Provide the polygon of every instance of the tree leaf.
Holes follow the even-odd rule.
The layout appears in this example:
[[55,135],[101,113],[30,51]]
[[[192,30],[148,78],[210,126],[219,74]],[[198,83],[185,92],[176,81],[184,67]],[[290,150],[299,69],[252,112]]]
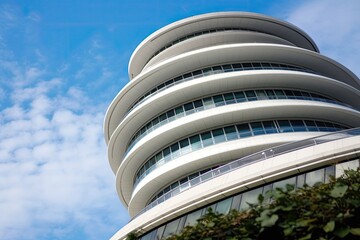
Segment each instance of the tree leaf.
[[336,198],[343,197],[345,194],[348,188],[348,186],[337,183],[336,183],[333,188],[331,192],[330,191],[330,196],[334,198]]
[[343,238],[350,232],[349,228],[338,228],[340,229],[336,229],[334,232],[335,235],[341,238]]
[[323,228],[324,231],[327,232],[332,232],[334,230],[335,226],[335,221],[329,221]]
[[358,236],[360,236],[360,228],[351,228],[350,231],[351,234]]
[[264,218],[261,222],[261,226],[264,227],[269,227],[274,226],[276,222],[279,218],[280,217],[276,214],[272,214],[274,215],[271,215],[271,217]]

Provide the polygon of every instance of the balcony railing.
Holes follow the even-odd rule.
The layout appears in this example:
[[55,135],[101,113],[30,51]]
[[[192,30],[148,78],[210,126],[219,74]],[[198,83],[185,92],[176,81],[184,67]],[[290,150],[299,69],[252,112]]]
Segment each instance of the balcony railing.
[[247,156],[233,161],[229,163],[219,167],[211,171],[205,173],[187,182],[182,184],[176,188],[168,192],[154,201],[148,205],[133,217],[133,219],[145,212],[170,198],[175,196],[186,190],[212,179],[245,166],[265,160],[274,157],[291,152],[313,146],[329,142],[347,138],[360,135],[360,127],[358,128],[349,129],[319,136],[312,138],[290,143],[285,144],[267,149]]

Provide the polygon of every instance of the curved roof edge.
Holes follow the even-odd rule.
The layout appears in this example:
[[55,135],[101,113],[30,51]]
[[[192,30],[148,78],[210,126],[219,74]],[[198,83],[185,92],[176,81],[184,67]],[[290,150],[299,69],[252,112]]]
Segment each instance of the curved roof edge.
[[[156,31],[141,42],[134,51],[129,61],[128,70],[129,78],[131,79],[141,72],[141,69],[145,66],[138,66],[139,64],[142,65],[137,58],[141,59],[145,59],[145,52],[149,54],[158,51],[153,48],[157,46],[156,42],[158,38],[176,29],[183,28],[187,25],[194,23],[212,19],[227,18],[233,17],[234,18],[243,18],[248,19],[261,20],[281,26],[289,29],[298,34],[306,42],[311,46],[311,51],[320,52],[317,46],[310,36],[306,34],[303,30],[288,22],[278,19],[264,15],[256,13],[244,12],[216,12],[197,15],[180,20],[167,25]],[[133,68],[138,68],[135,72]]]

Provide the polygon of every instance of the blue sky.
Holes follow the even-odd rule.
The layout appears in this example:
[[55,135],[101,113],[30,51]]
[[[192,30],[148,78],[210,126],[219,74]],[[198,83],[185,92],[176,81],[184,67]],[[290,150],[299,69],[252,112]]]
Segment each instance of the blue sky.
[[129,220],[127,213],[116,196],[114,176],[109,167],[102,129],[104,115],[107,107],[120,89],[127,83],[127,64],[132,52],[141,41],[154,31],[174,21],[198,14],[217,11],[248,11],[262,13],[291,22],[306,31],[317,43],[322,53],[339,61],[360,76],[360,1],[354,0],[279,1],[255,0],[154,0],[138,1],[118,0],[36,0],[30,1],[0,0],[0,214],[0,240],[21,239],[108,239]]

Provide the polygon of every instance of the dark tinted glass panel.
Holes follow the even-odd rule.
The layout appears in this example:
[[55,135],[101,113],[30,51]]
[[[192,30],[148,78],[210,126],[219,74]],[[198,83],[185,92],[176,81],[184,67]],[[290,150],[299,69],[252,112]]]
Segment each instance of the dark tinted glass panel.
[[263,123],[265,130],[266,133],[268,134],[272,133],[276,133],[277,131],[276,127],[273,121],[264,121]]
[[196,100],[198,101],[194,101],[194,104],[195,108],[198,108],[203,106],[203,104],[201,100]]
[[244,92],[237,92],[233,94],[235,95],[235,97],[237,101],[237,102],[241,102],[246,101],[246,100]]
[[215,95],[217,96],[213,96],[213,100],[215,103],[216,104],[220,102],[223,102],[224,101],[223,96],[224,95]]
[[212,68],[205,68],[207,69],[203,69],[203,72],[204,76],[211,75],[212,71]]
[[281,99],[285,99],[286,97],[283,91],[281,90],[274,90],[275,94],[276,94],[277,98]]
[[306,120],[304,121],[307,127],[308,131],[318,131],[318,129],[314,121],[308,120]]
[[190,143],[193,151],[201,148],[202,147],[201,144],[200,136],[198,135],[194,135],[196,136],[190,137]]
[[232,103],[234,103],[235,102],[234,97],[235,96],[231,93],[226,93],[228,94],[224,94],[224,97],[227,104]]
[[225,72],[229,72],[232,71],[232,66],[230,65],[223,65],[223,68]]
[[174,116],[175,114],[174,110],[171,110],[167,112],[167,117],[170,118]]
[[250,63],[244,63],[242,64],[244,69],[251,69],[252,68],[252,64]]
[[257,99],[256,96],[255,91],[249,90],[251,91],[245,91],[246,96],[249,101],[256,100]]
[[306,129],[304,124],[302,120],[291,120],[290,122],[295,132],[296,131],[306,131]]
[[290,124],[288,120],[279,120],[278,123],[280,128],[280,132],[291,132],[293,131]]
[[202,71],[200,70],[198,70],[194,72],[193,73],[194,78],[196,78],[202,76]]
[[215,73],[219,73],[223,72],[222,67],[220,66],[214,66],[216,67],[212,67],[212,68],[214,72]]
[[224,141],[226,140],[224,134],[223,129],[221,128],[219,129],[217,129],[212,131],[215,143],[219,143]]
[[233,68],[236,70],[241,70],[242,69],[242,65],[240,64],[232,64]]
[[193,105],[193,103],[191,102],[184,105],[185,112],[186,111],[188,111],[194,108]]
[[184,110],[183,110],[182,106],[175,108],[175,111],[176,115],[181,114],[182,114]]
[[228,140],[233,140],[238,138],[237,132],[235,126],[227,126],[229,127],[225,127],[224,129],[227,141]]
[[242,125],[237,125],[237,127],[240,137],[245,137],[252,136],[252,133],[251,132],[248,124],[240,124]]
[[202,132],[201,137],[203,144],[204,147],[214,144],[213,143],[211,132],[205,132],[207,133],[203,133]]
[[262,126],[261,122],[254,122],[250,124],[254,135],[260,135],[265,133],[265,132]]
[[190,73],[185,74],[183,75],[184,79],[187,79],[192,77],[192,74]]

